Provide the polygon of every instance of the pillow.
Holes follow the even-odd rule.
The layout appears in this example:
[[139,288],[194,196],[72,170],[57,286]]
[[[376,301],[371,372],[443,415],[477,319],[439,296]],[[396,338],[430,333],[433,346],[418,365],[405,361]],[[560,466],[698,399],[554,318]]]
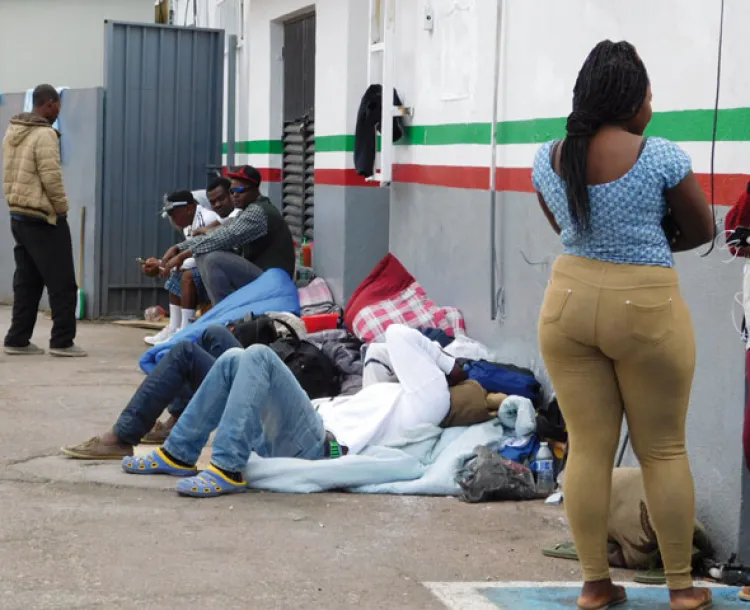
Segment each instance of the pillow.
[[448,307],[442,308],[429,299],[421,286],[402,265],[395,256],[388,254],[376,267],[373,271],[357,289],[347,305],[345,313],[345,325],[357,338],[366,343],[382,341],[386,330],[391,324],[402,324],[412,328],[428,327],[441,329],[452,337],[465,334],[465,323],[461,312],[457,309]]

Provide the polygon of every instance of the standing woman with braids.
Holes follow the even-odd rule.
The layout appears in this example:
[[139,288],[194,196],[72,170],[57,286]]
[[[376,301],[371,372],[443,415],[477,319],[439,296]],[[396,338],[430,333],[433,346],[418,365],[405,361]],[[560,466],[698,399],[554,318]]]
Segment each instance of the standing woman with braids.
[[712,215],[692,170],[690,158],[680,147],[664,139],[642,137],[652,115],[650,82],[645,66],[631,43],[603,41],[592,50],[577,77],[565,140],[542,145],[534,161],[533,181],[542,210],[564,244],[564,253],[555,263],[540,315],[539,330],[540,347],[569,430],[570,448],[565,484],[566,509],[586,581],[577,605],[583,610],[605,609],[626,601],[625,590],[611,582],[607,553],[607,528],[612,472],[624,413],[627,420],[632,446],[641,464],[650,517],[656,531],[665,568],[672,610],[701,610],[711,607],[711,591],[692,587],[691,562],[694,521],[694,486],[685,447],[685,426],[695,363],[695,340],[690,314],[680,292],[672,252],[693,249],[711,241],[714,235]]

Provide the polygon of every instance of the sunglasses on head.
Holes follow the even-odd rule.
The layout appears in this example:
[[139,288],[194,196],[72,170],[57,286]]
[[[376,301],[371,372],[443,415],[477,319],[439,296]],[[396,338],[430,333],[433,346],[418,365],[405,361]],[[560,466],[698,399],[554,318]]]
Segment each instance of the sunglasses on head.
[[232,194],[238,194],[243,193],[249,191],[251,187],[247,186],[241,186],[239,187],[231,187],[228,191]]

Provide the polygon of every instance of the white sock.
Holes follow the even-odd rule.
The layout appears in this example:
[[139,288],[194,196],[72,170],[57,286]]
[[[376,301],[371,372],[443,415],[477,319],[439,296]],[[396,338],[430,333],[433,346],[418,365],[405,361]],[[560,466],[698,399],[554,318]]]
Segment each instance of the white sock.
[[192,323],[195,318],[196,314],[196,310],[192,309],[188,309],[182,308],[182,317],[180,330],[185,328]]
[[180,325],[182,321],[182,317],[183,313],[182,307],[179,305],[170,304],[169,307],[170,314],[169,319],[169,331],[176,331],[180,329]]

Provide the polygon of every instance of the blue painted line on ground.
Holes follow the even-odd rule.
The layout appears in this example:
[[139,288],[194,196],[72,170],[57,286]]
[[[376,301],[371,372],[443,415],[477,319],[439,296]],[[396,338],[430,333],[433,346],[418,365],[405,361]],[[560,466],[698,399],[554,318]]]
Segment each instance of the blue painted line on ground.
[[[477,591],[501,610],[569,610],[576,607],[576,602],[580,589],[569,587],[542,587],[538,588],[522,587],[487,587]],[[663,588],[630,588],[628,592],[628,603],[614,607],[618,610],[669,610],[667,591]],[[743,602],[737,598],[738,588],[713,588],[715,610],[728,610],[737,609],[750,610],[750,603]]]

